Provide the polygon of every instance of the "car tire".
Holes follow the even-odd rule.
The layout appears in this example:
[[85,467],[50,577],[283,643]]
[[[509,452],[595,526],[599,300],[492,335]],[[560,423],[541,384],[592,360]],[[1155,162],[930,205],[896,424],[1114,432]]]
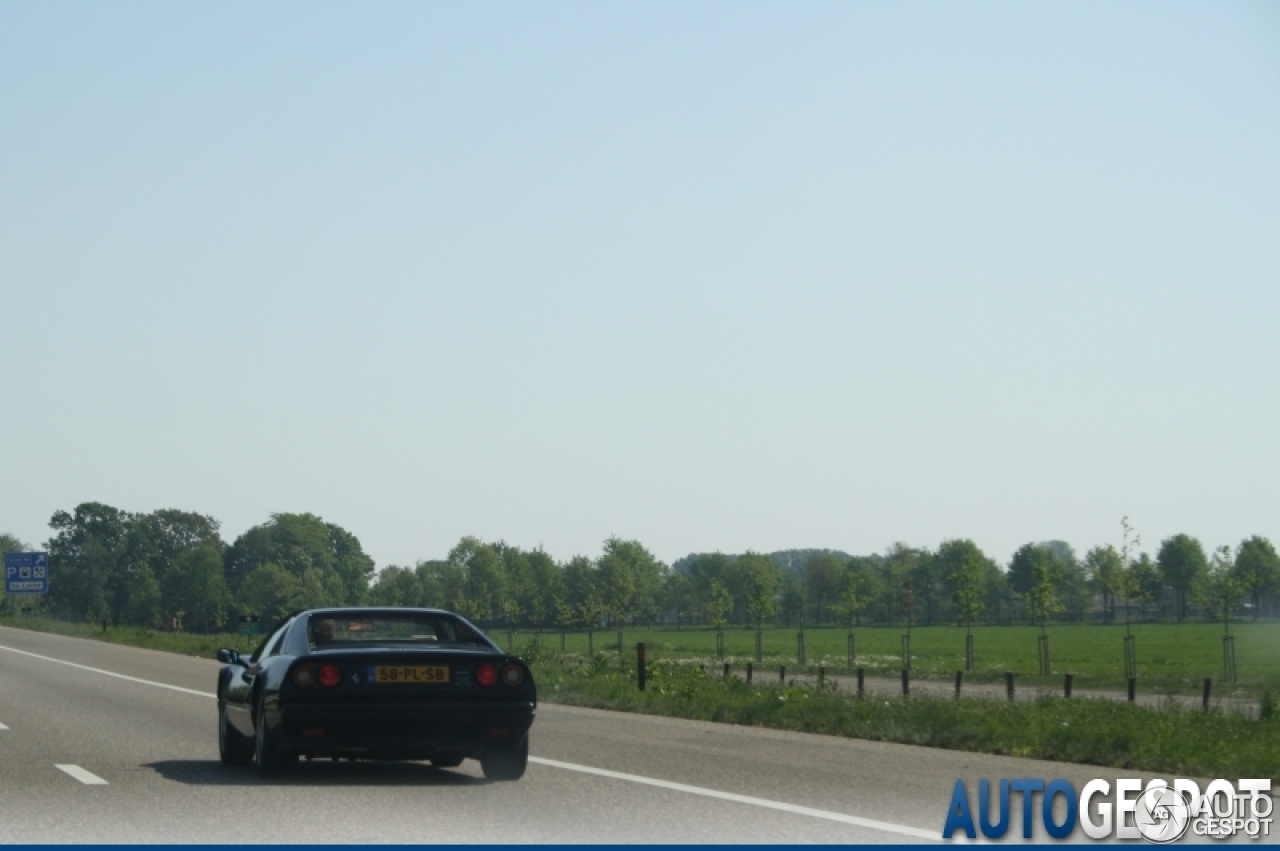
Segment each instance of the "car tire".
[[438,768],[454,768],[459,766],[465,758],[461,755],[441,755],[430,758],[432,765]]
[[512,781],[520,779],[525,773],[528,762],[528,738],[526,734],[518,745],[509,745],[497,747],[486,750],[481,759],[482,770],[486,779],[493,781]]
[[264,702],[260,697],[255,714],[255,738],[254,757],[258,774],[262,776],[273,776],[282,772],[297,762],[297,754],[284,753],[277,748],[276,735],[268,730],[265,721],[265,707]]
[[226,765],[239,766],[247,765],[254,757],[254,750],[245,740],[242,735],[231,726],[227,717],[225,702],[220,700],[218,704],[218,742],[221,762]]

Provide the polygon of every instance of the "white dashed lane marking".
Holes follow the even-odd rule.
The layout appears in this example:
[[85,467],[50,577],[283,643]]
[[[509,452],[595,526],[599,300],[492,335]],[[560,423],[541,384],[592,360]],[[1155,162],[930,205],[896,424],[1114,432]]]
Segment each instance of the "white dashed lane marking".
[[6,731],[10,729],[5,725],[2,723],[0,723],[0,731]]
[[77,765],[71,764],[59,764],[54,766],[85,785],[108,785],[107,781],[97,776]]

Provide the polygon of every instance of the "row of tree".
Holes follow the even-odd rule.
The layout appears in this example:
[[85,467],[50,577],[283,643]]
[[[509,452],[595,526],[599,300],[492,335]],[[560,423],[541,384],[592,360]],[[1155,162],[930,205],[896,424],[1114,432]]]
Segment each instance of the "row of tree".
[[[1154,558],[1143,552],[1125,520],[1121,547],[1098,546],[1081,558],[1064,542],[1028,543],[1002,568],[969,539],[948,540],[935,550],[896,544],[882,554],[856,557],[832,550],[693,554],[667,567],[638,542],[611,536],[595,559],[581,555],[561,564],[543,551],[465,537],[442,559],[376,570],[354,534],[311,514],[277,514],[226,544],[213,517],[178,510],[132,513],[94,502],[52,517],[50,593],[34,605],[62,619],[211,631],[226,628],[241,614],[256,614],[269,624],[293,610],[320,606],[373,604],[436,607],[456,610],[486,626],[558,628],[650,623],[762,626],[771,622],[788,625],[994,623],[1170,618],[1273,614],[1280,587],[1280,559],[1269,540],[1256,536],[1208,554],[1195,538],[1178,534],[1163,541]],[[28,549],[11,536],[0,536],[5,552]],[[4,599],[0,611],[12,614],[19,603]]]

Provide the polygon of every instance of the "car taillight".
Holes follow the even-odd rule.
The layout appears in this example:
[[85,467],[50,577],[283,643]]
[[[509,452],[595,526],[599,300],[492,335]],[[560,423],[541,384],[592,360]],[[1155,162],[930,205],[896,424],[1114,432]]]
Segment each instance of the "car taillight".
[[525,681],[525,673],[523,667],[516,663],[510,663],[503,668],[501,674],[502,683],[509,687],[518,687]]
[[482,686],[493,686],[498,680],[498,672],[495,666],[489,663],[481,663],[476,670],[476,682]]
[[308,688],[315,682],[315,669],[313,665],[307,664],[303,664],[295,667],[291,674],[291,678],[294,685],[300,688]]
[[338,685],[341,681],[342,673],[338,666],[330,663],[322,664],[317,673],[317,679],[322,686],[331,687]]

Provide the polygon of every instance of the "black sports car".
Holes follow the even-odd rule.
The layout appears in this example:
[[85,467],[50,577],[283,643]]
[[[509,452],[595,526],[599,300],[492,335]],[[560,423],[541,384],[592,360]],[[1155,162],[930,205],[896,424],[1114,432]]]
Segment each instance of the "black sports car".
[[268,775],[294,764],[299,757],[429,760],[438,767],[455,767],[465,758],[478,758],[487,779],[514,780],[525,774],[528,752],[528,734],[535,714],[536,692],[531,672],[521,660],[505,653],[470,622],[455,614],[439,610],[398,608],[337,608],[306,611],[292,616],[270,634],[247,660],[234,650],[218,650],[218,659],[225,664],[218,677],[218,735],[221,760],[230,766],[256,762],[258,772]]

